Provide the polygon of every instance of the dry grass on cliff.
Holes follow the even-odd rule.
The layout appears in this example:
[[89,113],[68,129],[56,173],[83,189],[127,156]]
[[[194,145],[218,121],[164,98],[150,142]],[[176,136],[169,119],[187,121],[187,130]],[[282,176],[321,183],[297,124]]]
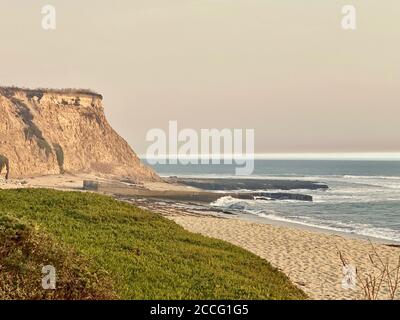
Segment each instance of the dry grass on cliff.
[[65,88],[61,89],[47,88],[37,88],[33,89],[21,87],[11,86],[0,86],[0,94],[5,94],[3,95],[8,96],[13,93],[18,91],[22,91],[28,94],[37,95],[42,95],[45,93],[49,93],[69,95],[87,95],[96,96],[103,100],[103,96],[95,91],[90,89],[76,88]]
[[[181,227],[159,215],[107,197],[95,194],[38,189],[0,190],[0,231],[2,247],[0,254],[1,275],[0,284],[5,283],[0,290],[0,297],[13,298],[101,298],[113,295],[113,287],[118,298],[127,299],[306,299],[305,294],[291,283],[287,277],[264,260],[249,252],[228,243],[188,232]],[[51,297],[41,290],[40,274],[42,264],[54,264],[61,276],[61,291],[56,290]],[[12,285],[16,278],[18,293],[15,297]],[[70,290],[62,294],[62,287]],[[43,232],[49,236],[42,236]]]

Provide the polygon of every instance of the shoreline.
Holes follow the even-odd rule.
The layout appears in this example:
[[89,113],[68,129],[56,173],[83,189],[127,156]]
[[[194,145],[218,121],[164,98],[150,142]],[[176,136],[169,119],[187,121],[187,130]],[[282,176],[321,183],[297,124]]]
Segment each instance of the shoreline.
[[320,226],[316,226],[305,224],[300,223],[302,222],[295,222],[280,220],[276,220],[266,217],[262,217],[254,215],[248,214],[239,214],[240,218],[245,221],[253,222],[263,224],[268,224],[276,226],[281,226],[291,228],[297,228],[303,230],[320,233],[331,235],[335,235],[340,236],[351,239],[365,240],[369,240],[373,243],[390,246],[396,246],[400,248],[400,241],[363,235],[359,234],[326,228]]
[[[400,247],[393,247],[387,244],[379,243],[371,244],[368,240],[348,237],[331,233],[327,233],[285,225],[277,225],[243,220],[236,216],[231,217],[217,216],[212,214],[198,215],[175,211],[174,213],[162,213],[163,216],[174,221],[188,231],[223,240],[247,250],[259,256],[287,275],[293,283],[303,290],[311,299],[344,300],[361,300],[365,298],[360,286],[354,290],[342,288],[343,272],[339,251],[356,267],[360,275],[363,276],[375,272],[369,257],[375,251],[384,259],[388,259],[394,267],[400,256]],[[385,284],[378,299],[389,299],[388,291]],[[400,300],[400,291],[395,298]]]
[[[121,194],[121,184],[113,187],[115,182],[98,179],[102,183],[111,183],[106,189],[96,191],[161,215],[177,223],[188,231],[223,240],[256,254],[287,275],[291,281],[308,294],[311,299],[362,299],[366,298],[359,287],[355,291],[342,289],[343,270],[338,251],[342,252],[348,261],[357,268],[361,276],[365,276],[374,270],[369,257],[375,249],[384,260],[388,259],[391,264],[396,264],[400,256],[400,247],[390,241],[308,226],[282,221],[278,221],[249,214],[228,213],[208,207],[194,201],[184,202],[171,199],[171,194],[165,199],[146,197],[146,190],[161,192],[166,191],[174,193],[200,192],[198,190],[165,183],[137,186],[125,186],[126,194]],[[50,188],[63,190],[87,192],[82,187],[82,176],[68,176],[41,177],[36,179],[28,179],[23,185],[19,182],[4,184],[0,183],[0,188]],[[383,286],[383,291],[379,298],[388,299],[388,289]],[[400,299],[400,291],[395,298]]]
[[[78,175],[68,174],[63,175],[52,175],[5,181],[0,178],[0,189],[19,188],[50,188],[62,190],[79,191],[89,191],[82,188],[84,180],[97,181],[101,187],[97,190],[92,191],[98,192],[119,197],[142,198],[151,201],[166,201],[172,203],[198,203],[204,206],[203,211],[213,212],[217,215],[222,212],[224,216],[229,217],[236,216],[243,220],[263,224],[268,224],[278,226],[283,226],[327,234],[338,235],[352,239],[368,240],[378,244],[385,244],[391,246],[400,246],[400,241],[372,236],[357,234],[315,225],[311,225],[297,221],[291,221],[283,219],[274,219],[267,217],[258,216],[254,214],[246,214],[238,212],[227,212],[225,209],[210,207],[209,203],[221,197],[229,195],[237,195],[233,193],[221,193],[203,190],[193,186],[176,183],[171,182],[171,178],[165,180],[165,182],[149,183],[134,185],[121,182],[117,180],[104,177],[98,177],[92,174],[82,174]],[[271,179],[266,181],[282,183],[282,181]],[[202,180],[220,180],[220,178],[212,179],[201,179]],[[191,176],[190,180],[195,179]]]
[[[286,274],[292,282],[306,293],[311,299],[336,300],[362,300],[366,299],[360,284],[355,290],[342,288],[343,274],[343,267],[340,257],[339,252],[356,268],[360,277],[364,278],[369,274],[373,274],[377,271],[371,262],[370,257],[376,251],[384,261],[389,260],[391,268],[396,266],[400,258],[400,246],[378,238],[366,238],[358,235],[354,235],[315,228],[248,215],[232,214],[227,214],[210,210],[198,211],[194,203],[192,208],[175,205],[170,202],[157,201],[146,199],[127,199],[120,198],[120,200],[129,202],[144,209],[161,214],[166,218],[172,220],[188,231],[228,242],[251,252],[266,260],[274,267]],[[388,287],[384,284],[377,299],[390,299]],[[394,299],[400,300],[400,292],[398,292]]]

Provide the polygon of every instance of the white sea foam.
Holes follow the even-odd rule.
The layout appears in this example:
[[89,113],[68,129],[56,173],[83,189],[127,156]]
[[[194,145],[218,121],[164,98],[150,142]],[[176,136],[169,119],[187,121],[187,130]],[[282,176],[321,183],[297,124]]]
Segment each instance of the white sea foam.
[[[292,223],[329,230],[334,231],[354,234],[362,236],[378,238],[393,241],[400,242],[400,232],[387,227],[379,227],[365,223],[345,222],[338,220],[334,220],[334,215],[331,215],[331,219],[327,219],[325,215],[325,219],[321,219],[304,215],[285,215],[267,205],[271,203],[271,202],[259,199],[253,200],[247,200],[237,199],[230,196],[224,196],[212,203],[211,206],[242,213],[252,214],[272,220]],[[345,201],[342,196],[337,199],[337,201]],[[279,203],[283,203],[280,201],[274,202],[274,204]],[[349,196],[349,200],[351,200],[352,196]]]
[[[214,207],[251,214],[270,219],[293,223],[330,230],[400,242],[400,176],[388,175],[371,175],[367,176],[352,174],[349,168],[349,174],[317,175],[287,174],[283,175],[275,174],[266,174],[240,178],[247,179],[288,180],[300,180],[327,184],[330,189],[324,190],[253,190],[242,189],[234,191],[243,193],[252,192],[283,192],[307,194],[313,196],[313,202],[271,201],[261,199],[251,200],[243,200],[224,196],[225,191],[221,193],[221,198],[211,204]],[[185,177],[210,178],[239,178],[232,175],[223,174],[189,175]]]
[[377,238],[392,241],[400,242],[400,233],[394,230],[387,228],[381,228],[375,227],[365,224],[353,224],[345,223],[338,221],[327,221],[315,219],[311,219],[308,217],[300,216],[293,218],[287,218],[280,216],[276,214],[263,214],[262,212],[259,216],[272,220],[303,225],[305,226],[340,232],[355,234],[367,237]]

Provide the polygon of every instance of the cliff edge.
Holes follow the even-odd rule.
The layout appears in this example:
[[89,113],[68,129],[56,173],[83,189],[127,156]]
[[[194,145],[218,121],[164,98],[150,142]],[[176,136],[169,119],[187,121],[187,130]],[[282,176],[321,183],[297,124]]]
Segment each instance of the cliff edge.
[[160,179],[154,171],[143,164],[125,140],[116,133],[107,121],[104,112],[101,95],[87,90],[66,89],[62,90],[42,89],[33,90],[9,87],[0,87],[0,156],[9,161],[10,178],[18,178],[39,176],[43,175],[69,173],[73,174],[86,173],[123,178],[135,181],[159,181]]

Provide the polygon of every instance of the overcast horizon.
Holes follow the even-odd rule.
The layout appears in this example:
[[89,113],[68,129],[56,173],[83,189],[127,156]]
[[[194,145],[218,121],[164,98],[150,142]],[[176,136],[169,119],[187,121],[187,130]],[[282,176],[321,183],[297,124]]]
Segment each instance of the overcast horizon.
[[[179,128],[255,129],[255,154],[371,154],[385,154],[400,158],[400,94],[400,1],[384,0],[385,5],[372,0],[352,1],[357,10],[357,31],[345,31],[341,27],[343,1],[333,0],[329,2],[312,1],[302,4],[287,0],[278,1],[258,0],[170,0],[166,3],[161,0],[121,0],[116,2],[87,0],[83,3],[76,0],[65,2],[59,0],[39,1],[4,0],[0,6],[0,34],[2,38],[0,85],[8,86],[64,88],[90,88],[102,94],[107,117],[114,129],[125,138],[138,154],[145,154],[149,143],[145,140],[147,131],[154,128],[168,129],[168,121],[177,120]],[[41,7],[47,4],[55,5],[57,15],[57,28],[51,32],[41,29]]]

